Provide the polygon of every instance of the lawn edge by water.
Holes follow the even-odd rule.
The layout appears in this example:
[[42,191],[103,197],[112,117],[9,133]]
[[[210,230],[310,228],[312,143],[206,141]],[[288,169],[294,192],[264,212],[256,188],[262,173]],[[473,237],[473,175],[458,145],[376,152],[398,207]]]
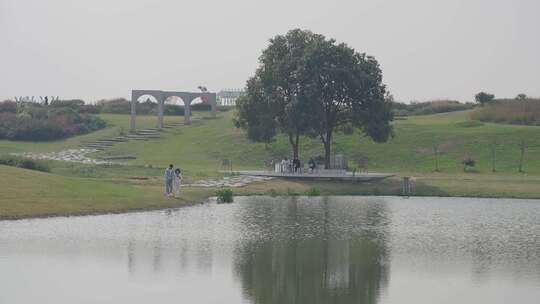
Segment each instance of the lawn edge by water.
[[[8,214],[0,214],[0,220],[19,220],[37,218],[66,217],[127,213],[174,209],[206,203],[215,195],[216,188],[201,188],[185,187],[181,198],[167,198],[163,195],[161,186],[151,185],[126,185],[130,187],[137,187],[148,195],[137,199],[133,204],[127,207],[119,207],[111,208],[108,204],[119,205],[112,196],[102,196],[103,201],[96,204],[91,201],[84,201],[80,202],[80,198],[74,198],[80,204],[80,208],[63,209],[63,202],[70,203],[70,197],[55,197],[51,200],[43,202],[49,203],[45,212],[23,209],[24,205]],[[326,181],[310,182],[294,181],[275,179],[269,181],[253,183],[241,188],[233,188],[234,195],[239,197],[260,196],[289,197],[294,196],[307,197],[312,189],[317,189],[319,196],[355,196],[378,197],[388,196],[401,197],[401,184],[399,178],[391,178],[377,183],[339,183]],[[516,185],[520,184],[520,180],[501,180],[507,185],[507,189],[495,192],[488,191],[498,187],[496,183],[489,188],[485,188],[487,184],[494,184],[493,180],[473,183],[466,179],[456,179],[452,174],[449,178],[451,184],[446,180],[433,182],[429,177],[425,177],[416,183],[415,193],[409,197],[434,197],[522,199],[540,199],[539,191],[523,191],[521,188],[508,192],[512,187],[512,183]],[[29,170],[16,169],[12,173],[21,170],[20,174],[38,174],[35,176],[52,176],[63,179],[67,177],[43,173],[35,173]],[[2,209],[2,200],[0,200],[0,212]],[[59,189],[49,189],[54,193]],[[118,187],[127,186],[118,183]],[[471,183],[476,186],[470,188]],[[61,204],[55,204],[58,200]],[[120,198],[125,200],[125,196]]]

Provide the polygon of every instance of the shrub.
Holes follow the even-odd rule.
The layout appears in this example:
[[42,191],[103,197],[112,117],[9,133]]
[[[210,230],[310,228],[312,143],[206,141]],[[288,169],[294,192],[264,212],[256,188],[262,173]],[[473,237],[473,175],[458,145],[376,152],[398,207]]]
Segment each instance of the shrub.
[[428,115],[433,114],[450,112],[468,110],[473,108],[475,104],[469,103],[460,103],[459,101],[449,100],[434,100],[436,101],[420,102],[412,102],[409,104],[393,102],[392,107],[393,111],[396,116],[423,115]]
[[267,193],[268,195],[272,197],[276,197],[278,194],[278,192],[273,188],[272,188],[268,190]]
[[350,135],[354,134],[354,130],[355,131],[353,124],[352,126],[352,123],[347,123],[340,127],[340,131],[345,135]]
[[[101,100],[97,102],[96,108],[99,108],[100,113],[121,114],[131,114],[131,102],[123,98],[116,98],[118,99],[105,100]],[[139,102],[136,105],[136,110],[137,114],[150,115],[157,115],[158,109],[158,104],[148,100],[149,101]],[[172,104],[164,104],[164,115],[184,115],[184,106]]]
[[476,164],[475,160],[470,157],[467,157],[463,159],[461,163],[464,165],[464,171],[467,171],[468,166],[469,167],[473,168]]
[[80,114],[71,106],[60,107],[58,102],[56,106],[48,107],[33,103],[23,103],[21,106],[21,111],[17,114],[10,112],[0,112],[0,139],[23,140],[41,141],[52,140],[89,132],[106,127],[105,121],[98,117],[86,114]]
[[306,194],[308,196],[320,196],[321,192],[319,188],[315,187],[313,187],[309,189]]
[[287,188],[287,195],[290,196],[297,196],[300,194],[298,193],[294,190],[290,188]]
[[217,106],[217,111],[222,112],[227,112],[231,110],[235,109],[235,107],[227,106]]
[[123,98],[116,98],[118,99],[105,100],[101,100],[97,102],[97,104],[101,109],[101,113],[122,114],[128,114],[131,112],[131,108],[130,101],[127,100]]
[[80,113],[94,114],[98,114],[102,111],[102,107],[101,106],[96,104],[97,105],[84,105],[80,107],[79,112]]
[[83,124],[88,128],[88,132],[97,130],[102,129],[106,127],[106,121],[96,116],[87,116],[83,118]]
[[468,128],[475,127],[479,127],[484,125],[483,123],[479,121],[471,120],[472,121],[467,121],[456,123],[456,126],[461,127]]
[[8,100],[4,100],[6,101],[0,102],[0,113],[17,113],[17,103],[13,101]]
[[45,163],[41,161],[34,160],[26,158],[17,157],[9,156],[0,157],[0,165],[12,166],[26,169],[39,171],[46,172],[50,172],[49,166]]
[[79,99],[74,99],[70,100],[52,100],[49,106],[52,107],[67,107],[75,109],[79,109],[82,105],[83,107],[85,103],[83,100]]
[[224,189],[217,190],[216,193],[218,203],[229,203],[233,202],[233,192],[232,190],[228,188],[224,188]]
[[209,111],[211,110],[211,106],[210,104],[206,104],[198,103],[200,104],[195,104],[191,105],[191,110],[194,111]]
[[184,115],[184,107],[179,105],[176,105],[166,104],[164,108],[164,114],[167,115]]
[[525,100],[504,99],[496,100],[487,105],[477,109],[471,113],[470,118],[474,120],[478,120],[484,122],[505,123],[523,125],[540,125],[540,99],[528,99],[523,99]]

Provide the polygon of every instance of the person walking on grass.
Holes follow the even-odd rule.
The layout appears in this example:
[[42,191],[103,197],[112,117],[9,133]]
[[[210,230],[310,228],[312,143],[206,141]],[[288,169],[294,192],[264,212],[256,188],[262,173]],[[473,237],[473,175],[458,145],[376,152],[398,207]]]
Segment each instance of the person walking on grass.
[[175,173],[173,187],[173,192],[175,197],[178,197],[180,194],[182,178],[182,173],[180,168],[176,168],[174,172]]
[[166,194],[167,196],[171,196],[173,192],[173,181],[175,177],[175,174],[173,168],[173,164],[170,164],[168,168],[165,171],[164,178],[165,176],[165,182]]

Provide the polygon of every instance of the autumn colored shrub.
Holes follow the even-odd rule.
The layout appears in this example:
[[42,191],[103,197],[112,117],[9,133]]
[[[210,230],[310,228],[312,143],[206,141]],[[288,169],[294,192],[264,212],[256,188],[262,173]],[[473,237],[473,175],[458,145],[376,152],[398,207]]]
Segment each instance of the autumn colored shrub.
[[80,134],[83,134],[106,127],[105,121],[98,117],[83,113],[78,113],[79,101],[71,101],[63,103],[60,101],[48,106],[34,103],[21,103],[15,104],[15,111],[13,111],[13,103],[5,101],[0,103],[0,139],[36,141],[44,141],[58,139]]
[[482,107],[477,108],[474,112],[471,113],[471,119],[486,122],[502,123],[524,125],[540,125],[540,99],[532,99],[512,99],[496,100]]

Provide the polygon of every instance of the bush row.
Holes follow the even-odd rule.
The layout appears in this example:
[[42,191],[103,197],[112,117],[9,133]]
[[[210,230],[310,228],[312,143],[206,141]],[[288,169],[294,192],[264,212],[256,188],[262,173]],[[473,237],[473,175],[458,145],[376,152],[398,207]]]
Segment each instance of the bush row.
[[435,100],[437,101],[419,102],[413,102],[409,104],[394,102],[393,107],[394,115],[398,116],[421,115],[426,115],[449,112],[466,110],[474,108],[474,103],[461,103],[457,101],[449,100]]
[[[123,98],[119,98],[115,99],[98,101],[95,105],[88,105],[83,109],[88,112],[95,113],[127,114],[131,114],[131,102]],[[136,110],[137,114],[157,115],[158,107],[157,103],[149,101],[136,103]],[[164,111],[164,115],[184,115],[184,105],[165,104]],[[205,104],[195,104],[191,106],[191,111],[211,111],[211,105]]]
[[16,103],[9,101],[0,102],[0,139],[41,141],[58,139],[80,134],[83,134],[106,127],[105,121],[98,117],[84,113],[80,113],[80,107],[85,105],[80,101],[56,101],[47,106],[34,103]]
[[486,122],[503,123],[525,125],[540,125],[540,99],[525,99],[523,100],[496,100],[476,109],[476,110],[471,113],[471,119]]
[[45,172],[50,172],[50,168],[45,162],[24,158],[9,156],[2,156],[0,159],[0,165],[3,165],[16,167]]

